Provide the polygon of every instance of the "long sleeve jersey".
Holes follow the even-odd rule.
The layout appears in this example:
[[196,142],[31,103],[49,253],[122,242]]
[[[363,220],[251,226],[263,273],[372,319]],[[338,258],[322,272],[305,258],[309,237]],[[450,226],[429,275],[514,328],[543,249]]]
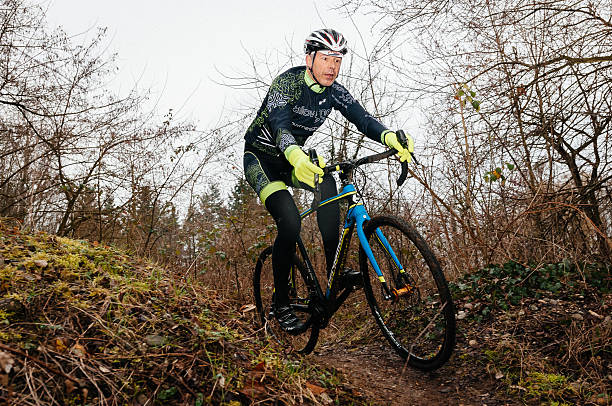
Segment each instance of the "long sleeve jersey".
[[334,82],[330,87],[324,88],[317,86],[309,87],[312,83],[312,79],[306,76],[306,66],[298,66],[285,71],[274,80],[254,120],[246,132],[245,139],[246,143],[264,152],[274,155],[282,153],[291,145],[303,146],[307,138],[313,134],[323,123],[334,107],[346,118],[357,127],[359,131],[377,142],[381,142],[381,133],[387,129],[366,111],[340,83]]

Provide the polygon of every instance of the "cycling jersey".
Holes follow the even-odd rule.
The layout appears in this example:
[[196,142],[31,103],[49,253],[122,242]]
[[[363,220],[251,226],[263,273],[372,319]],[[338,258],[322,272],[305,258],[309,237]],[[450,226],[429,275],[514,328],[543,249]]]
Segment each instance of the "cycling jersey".
[[377,142],[381,142],[380,138],[383,131],[388,129],[366,111],[341,84],[335,82],[329,87],[320,87],[307,75],[305,66],[298,66],[285,71],[274,80],[254,120],[248,129],[245,136],[246,143],[263,152],[274,155],[278,155],[291,145],[303,146],[307,138],[313,134],[323,123],[333,108],[337,110],[352,123],[356,126],[358,130]]

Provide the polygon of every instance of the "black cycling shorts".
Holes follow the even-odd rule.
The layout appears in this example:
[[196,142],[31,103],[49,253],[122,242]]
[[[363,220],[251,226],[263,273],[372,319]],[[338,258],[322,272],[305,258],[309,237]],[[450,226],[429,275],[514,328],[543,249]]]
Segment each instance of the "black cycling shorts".
[[257,194],[264,205],[266,198],[276,191],[282,190],[286,190],[288,186],[310,190],[313,190],[309,186],[297,180],[293,174],[293,166],[281,154],[273,155],[268,154],[251,147],[247,144],[244,151],[243,161],[246,180]]

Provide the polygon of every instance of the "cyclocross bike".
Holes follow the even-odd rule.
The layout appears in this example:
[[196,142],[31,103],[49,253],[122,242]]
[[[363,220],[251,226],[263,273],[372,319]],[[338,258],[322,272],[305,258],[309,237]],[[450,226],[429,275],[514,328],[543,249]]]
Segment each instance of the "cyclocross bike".
[[[423,370],[436,370],[448,360],[454,347],[456,326],[453,303],[447,283],[438,261],[427,244],[414,227],[398,217],[385,215],[370,218],[362,203],[353,201],[357,191],[353,183],[354,172],[362,165],[376,162],[394,155],[397,151],[393,149],[384,152],[323,167],[324,174],[338,172],[342,188],[338,195],[320,202],[316,190],[313,206],[300,214],[303,219],[321,207],[345,199],[348,203],[343,229],[333,265],[327,281],[325,293],[322,289],[302,239],[298,239],[298,251],[292,254],[293,262],[289,280],[290,303],[295,313],[304,323],[305,328],[296,335],[289,335],[281,329],[274,316],[274,286],[271,259],[272,247],[265,248],[258,257],[253,278],[255,302],[259,316],[266,330],[284,345],[300,353],[309,354],[316,346],[320,330],[328,325],[330,319],[352,292],[362,286],[371,311],[382,333],[397,353],[412,367]],[[356,230],[359,244],[359,275],[351,271],[352,279],[344,277],[351,239]],[[399,187],[407,177],[407,163],[403,161],[401,174],[397,181]],[[398,130],[398,138],[405,138]],[[311,152],[311,159],[317,155]]]

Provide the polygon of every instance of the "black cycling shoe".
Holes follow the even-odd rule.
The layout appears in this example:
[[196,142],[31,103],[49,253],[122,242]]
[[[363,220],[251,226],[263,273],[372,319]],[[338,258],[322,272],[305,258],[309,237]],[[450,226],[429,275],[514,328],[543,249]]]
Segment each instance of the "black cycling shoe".
[[362,276],[360,271],[354,270],[350,268],[345,268],[340,274],[340,278],[341,286],[348,288],[348,287],[359,288],[363,286],[363,281]]
[[275,308],[274,314],[279,323],[281,328],[286,332],[291,335],[295,335],[299,334],[303,332],[305,328],[305,324],[295,315],[292,308],[288,305],[282,305]]

